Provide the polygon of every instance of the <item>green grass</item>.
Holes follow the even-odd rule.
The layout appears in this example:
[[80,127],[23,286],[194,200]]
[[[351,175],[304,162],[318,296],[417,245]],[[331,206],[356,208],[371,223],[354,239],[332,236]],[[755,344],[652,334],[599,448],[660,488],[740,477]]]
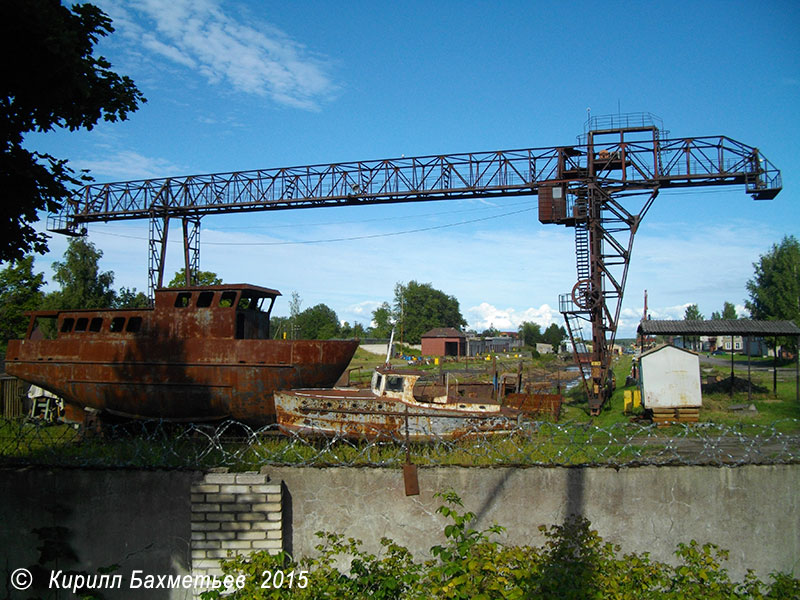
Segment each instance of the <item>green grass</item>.
[[[754,367],[773,367],[776,363],[774,357],[749,357],[750,364]],[[740,367],[748,364],[748,357],[740,353],[734,353],[733,361],[736,366]],[[777,358],[777,368],[791,367],[795,365],[795,361],[781,358]],[[727,361],[730,364],[731,358],[731,353],[710,355],[714,358]]]
[[[703,393],[700,414],[700,422],[728,425],[736,424],[769,426],[778,421],[794,419],[800,420],[800,403],[796,398],[795,373],[780,373],[777,385],[777,395],[773,393],[772,372],[752,371],[751,376],[753,383],[768,388],[768,393],[753,393],[749,399],[747,393],[735,392],[732,398],[726,393]],[[624,414],[624,391],[637,389],[636,384],[625,388],[625,381],[631,370],[632,356],[624,355],[615,359],[612,366],[616,376],[617,388],[598,416],[591,419],[582,385],[572,390],[565,400],[565,408],[562,412],[562,421],[586,422],[590,420],[600,428],[626,422],[643,412],[640,408],[632,414]],[[726,378],[730,376],[730,367],[721,365],[701,365],[704,382],[708,375]],[[732,406],[753,403],[758,413],[754,414],[730,410]],[[747,374],[737,367],[736,377],[746,378]],[[800,431],[800,424],[787,426],[793,431]]]
[[[138,425],[120,431],[112,437],[82,436],[72,427],[64,425],[48,426],[18,421],[0,421],[0,461],[15,464],[98,466],[123,466],[153,468],[204,468],[226,466],[234,470],[258,470],[263,464],[326,465],[400,465],[406,460],[402,443],[289,438],[265,434],[254,440],[250,431],[238,430],[220,443],[209,428],[195,427],[188,430],[166,424],[158,426]],[[411,459],[417,465],[530,465],[623,464],[639,461],[661,451],[671,437],[704,436],[703,428],[687,429],[682,426],[645,430],[628,424],[632,416],[623,413],[624,391],[626,378],[630,372],[632,357],[624,355],[615,359],[613,366],[618,386],[598,417],[590,417],[582,384],[566,394],[560,424],[540,423],[514,434],[477,437],[450,442],[411,444]],[[748,403],[747,394],[705,394],[700,415],[701,421],[741,430],[744,435],[770,436],[776,431],[795,434],[800,432],[800,403],[795,401],[795,380],[779,381],[777,397],[772,393],[771,373],[753,373],[754,381],[768,388],[769,393],[753,395],[751,401],[759,413],[752,415],[730,411],[731,405]],[[556,357],[526,358],[522,361],[527,378],[552,378],[564,365]],[[377,365],[383,364],[383,357],[358,350],[349,368],[366,383]],[[477,379],[491,377],[491,361],[473,360],[467,364]],[[428,368],[433,373],[454,369],[463,372],[467,366],[463,359]],[[519,359],[503,359],[498,361],[498,371],[516,371]],[[710,372],[726,376],[726,369],[718,367]],[[649,446],[644,448],[637,439],[647,437]]]

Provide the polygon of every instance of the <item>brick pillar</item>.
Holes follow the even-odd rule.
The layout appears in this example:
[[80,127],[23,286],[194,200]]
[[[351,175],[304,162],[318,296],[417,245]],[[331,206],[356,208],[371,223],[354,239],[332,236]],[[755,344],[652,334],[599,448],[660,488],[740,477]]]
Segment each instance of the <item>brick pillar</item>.
[[267,482],[269,476],[255,472],[238,473],[210,472],[193,484],[191,490],[191,549],[192,571],[194,575],[211,574],[221,575],[219,562],[230,554],[247,554],[264,550],[276,555],[282,548],[282,486],[280,481]]

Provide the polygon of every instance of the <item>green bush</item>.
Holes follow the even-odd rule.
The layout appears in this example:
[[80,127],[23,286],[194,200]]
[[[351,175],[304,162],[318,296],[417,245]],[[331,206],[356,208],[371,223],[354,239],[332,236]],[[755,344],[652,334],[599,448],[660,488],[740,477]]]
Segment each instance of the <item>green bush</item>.
[[[761,582],[751,570],[742,583],[732,582],[722,564],[728,553],[712,544],[680,544],[675,553],[679,562],[675,566],[650,560],[648,553],[619,556],[620,548],[603,540],[584,517],[572,515],[561,525],[540,528],[547,541],[542,547],[505,546],[493,538],[505,530],[498,524],[483,530],[471,528],[475,515],[470,512],[459,512],[461,500],[453,491],[437,494],[445,503],[437,511],[449,521],[444,527],[445,543],[431,548],[432,559],[421,563],[415,561],[408,550],[385,538],[381,540],[381,557],[364,552],[359,541],[339,534],[319,532],[318,556],[297,561],[284,552],[274,555],[262,552],[228,558],[221,563],[223,574],[235,577],[244,575],[245,586],[228,595],[223,591],[209,591],[200,595],[205,600],[223,597],[244,600],[291,598],[303,599],[363,599],[393,600],[454,599],[486,600],[493,599],[520,600],[530,598],[566,600],[606,599],[623,600],[651,599],[656,600],[800,599],[800,580],[785,574],[771,574],[772,583]],[[265,574],[281,573],[281,587],[263,588]],[[340,570],[340,566],[349,561],[349,570]]]

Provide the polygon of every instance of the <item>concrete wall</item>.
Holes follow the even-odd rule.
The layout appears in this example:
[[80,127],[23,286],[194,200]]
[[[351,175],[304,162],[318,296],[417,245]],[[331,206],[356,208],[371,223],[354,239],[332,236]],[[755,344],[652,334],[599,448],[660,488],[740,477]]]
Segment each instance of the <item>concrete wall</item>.
[[679,542],[712,542],[730,551],[727,567],[733,579],[742,580],[748,567],[765,579],[771,571],[800,572],[800,465],[726,467],[567,468],[469,468],[447,467],[419,469],[420,496],[405,497],[401,470],[336,468],[306,469],[278,468],[265,469],[271,478],[284,481],[284,521],[286,549],[298,556],[312,553],[316,539],[313,533],[320,530],[335,531],[364,541],[366,550],[376,552],[384,535],[409,548],[417,559],[427,558],[430,547],[444,541],[442,533],[446,521],[434,511],[444,502],[433,494],[451,488],[463,498],[465,508],[477,514],[477,527],[485,528],[497,523],[507,528],[502,542],[540,546],[544,541],[537,526],[561,524],[569,514],[584,514],[605,540],[621,544],[623,552],[650,552],[653,559],[670,561]]
[[[191,564],[191,483],[199,477],[196,473],[168,471],[49,469],[0,470],[0,576],[3,587],[0,592],[7,590],[7,574],[18,568],[35,565],[39,558],[40,539],[32,531],[37,528],[58,526],[66,528],[64,541],[78,559],[74,561],[62,559],[57,566],[47,565],[48,569],[76,569],[94,573],[98,568],[119,564],[117,572],[128,579],[134,569],[150,574],[188,574]],[[143,590],[122,590],[122,593],[106,593],[107,598],[153,599],[166,598],[191,598],[191,593],[172,594]],[[10,598],[53,597],[52,593],[16,592],[9,590]],[[71,593],[61,592],[61,598],[72,597]]]
[[[69,531],[69,544],[79,559],[73,564],[63,561],[57,568],[77,567],[90,572],[115,562],[126,581],[134,568],[146,574],[189,574],[193,552],[199,561],[199,544],[220,541],[219,552],[226,551],[225,540],[200,539],[198,522],[222,522],[214,513],[234,515],[229,521],[247,523],[250,531],[275,531],[274,523],[280,518],[283,548],[299,557],[313,552],[316,530],[334,531],[364,540],[366,550],[376,551],[383,535],[408,547],[419,561],[427,557],[431,546],[441,542],[445,520],[434,511],[442,503],[433,493],[453,488],[478,517],[477,527],[488,527],[496,522],[506,527],[505,543],[540,545],[543,541],[537,526],[561,523],[569,513],[583,513],[606,540],[621,544],[624,552],[650,552],[655,560],[669,560],[678,542],[713,542],[730,550],[729,571],[734,579],[742,579],[745,568],[754,568],[762,579],[772,570],[800,573],[800,465],[729,467],[568,468],[423,468],[419,469],[420,496],[406,496],[400,469],[264,467],[261,474],[235,475],[133,470],[0,469],[0,572],[31,565],[37,562],[39,541],[32,529],[59,524]],[[189,590],[128,590],[105,592],[107,598],[192,598]],[[246,539],[252,549],[253,534],[231,539],[241,547]],[[281,486],[281,513],[271,502]],[[26,598],[35,594],[10,591],[10,598]],[[258,511],[271,526],[259,527]],[[254,504],[245,511],[242,503]]]

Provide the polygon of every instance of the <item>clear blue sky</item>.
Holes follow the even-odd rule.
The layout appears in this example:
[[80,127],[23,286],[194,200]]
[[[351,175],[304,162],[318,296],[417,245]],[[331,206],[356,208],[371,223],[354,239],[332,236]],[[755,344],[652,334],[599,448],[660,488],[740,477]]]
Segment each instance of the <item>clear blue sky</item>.
[[[637,235],[619,336],[631,336],[641,315],[645,288],[654,318],[682,318],[685,306],[696,302],[707,317],[727,300],[742,308],[754,262],[785,235],[800,236],[796,164],[800,156],[800,3],[789,1],[744,2],[302,2],[186,0],[96,1],[113,19],[117,31],[99,45],[117,72],[131,76],[149,101],[125,123],[101,124],[90,132],[32,135],[28,145],[69,159],[74,168],[88,168],[99,182],[405,156],[566,145],[582,132],[587,115],[648,111],[660,116],[673,137],[724,135],[757,148],[783,172],[784,191],[772,202],[754,202],[738,187],[660,195]],[[557,311],[558,294],[569,291],[576,280],[572,229],[538,223],[535,197],[496,202],[462,201],[377,207],[333,208],[207,217],[202,220],[201,269],[217,272],[226,282],[248,282],[281,289],[285,296],[275,313],[288,314],[288,296],[297,290],[305,308],[325,302],[345,321],[368,324],[374,307],[393,298],[394,283],[416,279],[455,296],[471,328],[516,329],[522,320],[563,323]],[[90,225],[88,238],[104,252],[101,268],[115,271],[115,285],[147,289],[147,222]],[[36,261],[48,280],[67,243],[58,236],[51,241],[51,254]],[[427,231],[343,242],[293,243],[391,233],[463,222],[471,223]],[[178,237],[171,246],[166,271],[171,274],[182,265]]]

